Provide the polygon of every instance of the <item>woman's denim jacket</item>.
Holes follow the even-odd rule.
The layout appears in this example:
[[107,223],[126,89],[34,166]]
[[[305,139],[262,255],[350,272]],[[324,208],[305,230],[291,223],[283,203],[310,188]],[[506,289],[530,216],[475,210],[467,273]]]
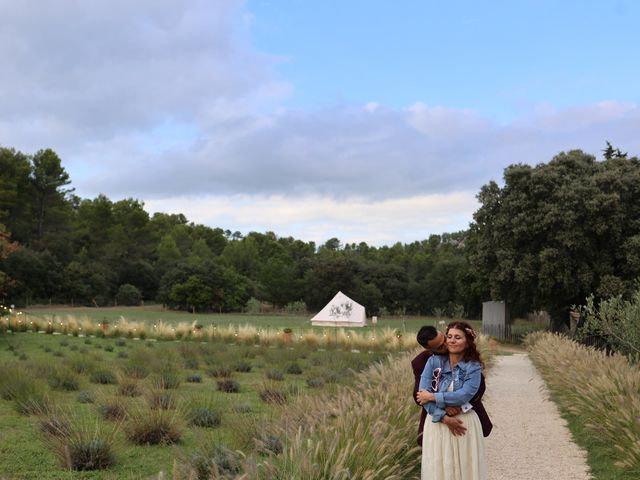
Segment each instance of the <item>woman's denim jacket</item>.
[[[429,402],[423,406],[431,416],[433,422],[440,422],[445,413],[445,406],[460,406],[470,401],[478,391],[481,380],[481,366],[479,362],[462,360],[451,370],[449,359],[448,355],[431,355],[422,373],[418,390],[426,390],[435,393],[435,402]],[[438,391],[434,392],[432,382],[434,378],[433,373],[436,368],[441,368]],[[454,385],[451,392],[447,391],[452,381]]]

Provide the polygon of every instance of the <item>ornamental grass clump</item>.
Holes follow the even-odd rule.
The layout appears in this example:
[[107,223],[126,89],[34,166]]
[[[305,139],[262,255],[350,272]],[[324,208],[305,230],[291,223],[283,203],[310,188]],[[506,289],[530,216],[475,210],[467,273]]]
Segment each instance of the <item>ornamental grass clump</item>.
[[233,371],[229,367],[223,366],[219,366],[207,369],[206,373],[210,376],[217,378],[229,378],[233,376]]
[[41,414],[50,411],[51,407],[51,402],[47,390],[46,384],[41,380],[35,377],[32,371],[21,368],[19,364],[9,364],[0,370],[0,398],[13,402],[15,410],[24,415]]
[[48,416],[43,416],[40,421],[39,424],[40,431],[48,435],[64,437],[64,436],[69,434],[71,430],[71,426],[68,419],[58,415],[50,415]]
[[236,380],[232,379],[223,379],[221,380],[217,380],[217,387],[219,391],[227,393],[238,393],[240,390],[240,384]]
[[277,369],[269,369],[265,374],[267,378],[267,379],[275,381],[283,381],[284,379],[284,374],[281,370]]
[[308,387],[310,388],[319,389],[317,388],[322,388],[325,386],[325,382],[323,378],[319,377],[311,377],[313,378],[308,378],[306,382]]
[[124,316],[120,316],[117,322],[117,326],[122,335],[128,338],[138,338],[142,339],[146,338],[147,334],[147,326],[145,322],[137,321],[128,321]]
[[250,372],[252,368],[251,364],[245,361],[238,361],[234,366],[234,370],[237,372],[246,373]]
[[216,443],[212,445],[200,448],[187,459],[183,466],[179,470],[174,472],[174,479],[204,480],[219,479],[233,479],[238,477],[242,470],[242,455],[238,452],[231,450],[224,446]]
[[152,380],[153,385],[157,388],[166,390],[173,389],[177,389],[181,383],[182,379],[179,371],[167,370],[155,374]]
[[286,406],[286,412],[276,421],[268,423],[261,431],[261,435],[271,435],[283,442],[283,448],[281,454],[264,457],[246,465],[247,478],[262,480],[277,478],[323,479],[328,478],[356,478],[366,480],[400,480],[420,476],[419,448],[406,439],[414,438],[418,411],[414,403],[408,400],[405,386],[413,384],[412,372],[407,367],[414,352],[374,365],[359,375],[354,387],[338,387],[334,394],[324,393],[307,396]]
[[198,406],[195,406],[190,409],[187,416],[189,423],[194,426],[210,428],[214,428],[220,426],[222,418],[221,412],[207,405],[202,405]]
[[127,403],[120,398],[116,397],[105,399],[98,407],[98,411],[100,415],[104,420],[115,421],[120,421],[126,418],[128,414],[128,407]]
[[127,438],[133,443],[140,445],[174,444],[180,441],[182,437],[184,429],[184,423],[181,412],[177,410],[153,409],[140,409],[134,414],[130,416],[125,426],[125,433]]
[[261,399],[265,402],[278,405],[284,405],[287,401],[287,396],[286,392],[275,384],[271,382],[264,382],[259,391],[259,395]]
[[60,461],[63,467],[70,470],[81,471],[101,470],[111,467],[115,462],[116,437],[119,425],[108,426],[99,422],[84,420],[67,415],[58,422],[65,427],[56,428],[54,424],[48,424],[52,431],[45,431],[46,442]]
[[298,363],[292,363],[286,366],[285,372],[288,374],[299,375],[303,373],[303,371],[301,367]]
[[119,383],[117,390],[118,395],[128,397],[136,397],[141,395],[142,391],[139,385],[136,381],[126,379],[122,379]]
[[78,391],[80,386],[80,379],[77,374],[63,367],[57,367],[53,369],[53,373],[47,380],[51,388],[55,390],[70,391]]
[[150,390],[145,397],[146,402],[150,409],[157,409],[166,410],[175,409],[177,405],[177,401],[173,395],[163,390]]
[[62,391],[75,391],[79,390],[80,382],[80,377],[74,370],[63,364],[57,363],[45,362],[41,361],[34,365],[34,369],[39,378],[46,378],[47,382],[52,389]]
[[535,333],[527,336],[525,342],[528,347],[530,357],[542,375],[558,403],[575,416],[585,429],[611,448],[611,456],[617,459],[616,465],[622,468],[640,468],[640,369],[626,357],[620,354],[608,355],[601,351],[577,343],[565,337],[549,333]]
[[184,362],[184,366],[186,369],[197,370],[199,367],[199,362],[197,358],[186,358]]
[[246,345],[252,345],[256,344],[260,342],[260,336],[256,327],[251,325],[243,325],[238,327],[237,334],[237,339],[238,343]]
[[135,379],[144,379],[150,375],[150,370],[146,366],[139,364],[134,363],[130,363],[122,367],[123,373],[130,378]]
[[232,406],[232,410],[234,413],[241,414],[246,414],[252,412],[251,407],[249,404],[243,403],[237,403]]
[[94,372],[90,375],[90,381],[93,383],[101,384],[105,385],[110,384],[117,384],[117,378],[115,374],[110,370],[105,369],[101,369]]
[[81,391],[77,393],[76,400],[80,403],[86,404],[90,403],[94,403],[95,401],[95,395],[93,392],[84,390],[86,391]]

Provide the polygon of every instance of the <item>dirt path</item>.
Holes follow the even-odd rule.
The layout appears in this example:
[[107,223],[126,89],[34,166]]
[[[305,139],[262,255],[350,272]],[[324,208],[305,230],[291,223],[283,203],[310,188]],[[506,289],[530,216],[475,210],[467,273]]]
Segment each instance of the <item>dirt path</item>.
[[493,432],[487,439],[487,456],[490,480],[585,480],[590,478],[585,458],[586,454],[572,440],[565,421],[560,417],[556,405],[548,399],[548,395],[545,385],[526,354],[518,353],[507,356],[498,356],[487,380],[487,387],[485,395],[485,405],[494,424]]

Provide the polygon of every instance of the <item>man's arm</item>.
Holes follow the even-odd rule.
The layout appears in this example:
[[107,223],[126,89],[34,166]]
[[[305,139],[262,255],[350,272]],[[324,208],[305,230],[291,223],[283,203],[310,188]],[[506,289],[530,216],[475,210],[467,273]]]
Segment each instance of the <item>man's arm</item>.
[[446,425],[454,436],[463,436],[466,432],[466,428],[462,420],[453,417],[446,414],[442,419],[442,423]]

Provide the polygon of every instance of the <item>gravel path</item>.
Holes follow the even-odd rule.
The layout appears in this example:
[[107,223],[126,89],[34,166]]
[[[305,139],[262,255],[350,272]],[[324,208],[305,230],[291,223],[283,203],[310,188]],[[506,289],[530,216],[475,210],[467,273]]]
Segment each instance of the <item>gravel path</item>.
[[585,480],[591,478],[586,461],[586,454],[572,440],[565,421],[561,418],[555,404],[548,399],[548,393],[543,381],[526,354],[519,353],[508,356],[496,356],[496,363],[487,379],[487,387],[484,399],[485,405],[494,425],[492,433],[486,440],[489,480]]

